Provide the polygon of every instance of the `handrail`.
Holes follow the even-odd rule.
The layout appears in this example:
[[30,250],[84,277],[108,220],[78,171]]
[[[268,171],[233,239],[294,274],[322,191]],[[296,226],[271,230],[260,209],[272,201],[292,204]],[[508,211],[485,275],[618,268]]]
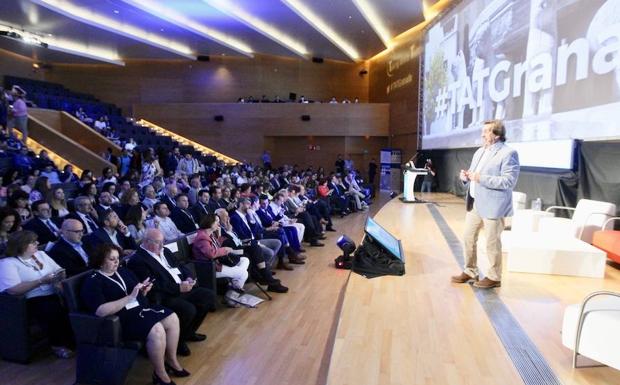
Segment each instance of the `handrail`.
[[620,220],[620,217],[612,217],[610,218],[606,221],[604,223],[601,228],[601,230],[605,230],[606,227],[609,222],[611,222],[615,220]]
[[598,296],[607,295],[615,297],[620,298],[620,293],[613,292],[609,291],[597,291],[590,294],[584,298],[580,307],[579,315],[575,340],[573,358],[573,368],[577,368],[578,351],[581,335],[583,324],[585,320],[586,313],[584,313],[585,307],[588,302],[593,298]]

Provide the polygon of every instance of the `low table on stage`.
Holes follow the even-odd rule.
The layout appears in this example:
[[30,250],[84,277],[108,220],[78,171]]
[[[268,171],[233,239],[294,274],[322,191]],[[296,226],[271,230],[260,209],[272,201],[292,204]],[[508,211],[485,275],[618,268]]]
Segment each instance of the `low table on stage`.
[[418,175],[428,175],[428,169],[420,169],[408,166],[406,166],[404,170],[403,196],[401,200],[406,203],[426,203],[423,201],[415,198],[414,191],[415,180]]

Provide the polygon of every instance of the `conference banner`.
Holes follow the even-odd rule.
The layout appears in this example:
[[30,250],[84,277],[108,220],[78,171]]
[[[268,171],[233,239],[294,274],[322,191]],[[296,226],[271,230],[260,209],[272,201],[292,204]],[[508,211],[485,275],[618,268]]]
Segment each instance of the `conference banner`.
[[473,0],[461,2],[434,22],[425,32],[422,78],[423,98],[421,103],[422,121],[422,148],[437,148],[476,147],[480,142],[480,129],[484,120],[503,119],[506,123],[508,140],[514,142],[565,139],[604,139],[620,137],[620,0]]

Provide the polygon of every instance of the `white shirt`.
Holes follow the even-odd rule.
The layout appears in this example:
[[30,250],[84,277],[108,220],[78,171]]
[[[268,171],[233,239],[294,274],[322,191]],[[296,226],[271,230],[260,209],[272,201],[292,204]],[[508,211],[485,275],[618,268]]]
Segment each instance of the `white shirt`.
[[76,211],[76,212],[80,218],[81,218],[84,223],[86,227],[85,229],[87,234],[89,234],[93,232],[97,228],[91,228],[90,223],[95,221],[88,216],[78,211]]
[[[489,148],[485,149],[479,161],[473,171],[474,173],[480,172],[480,171],[489,158],[491,153],[491,152]],[[475,199],[476,190],[478,185],[478,182],[471,181],[470,184],[469,192],[471,196],[471,197]]]
[[180,272],[178,268],[174,268],[170,266],[162,251],[160,255],[158,255],[149,251],[145,249],[141,246],[143,249],[159,263],[161,264],[174,280],[178,285],[182,282],[180,276],[177,272],[181,273]]
[[[0,259],[0,291],[4,291],[21,283],[25,282],[38,280],[49,274],[62,268],[43,251],[37,251],[34,256],[42,263],[43,267],[40,271],[34,259],[25,260],[15,257],[7,257]],[[52,284],[43,284],[27,292],[24,297],[29,298],[50,295],[56,293]]]
[[[159,228],[162,232],[164,236],[165,241],[168,242],[176,239],[184,235],[177,227],[172,220],[168,217],[161,217],[157,216],[152,219],[146,220],[145,224],[147,228]],[[160,224],[156,227],[156,221]]]

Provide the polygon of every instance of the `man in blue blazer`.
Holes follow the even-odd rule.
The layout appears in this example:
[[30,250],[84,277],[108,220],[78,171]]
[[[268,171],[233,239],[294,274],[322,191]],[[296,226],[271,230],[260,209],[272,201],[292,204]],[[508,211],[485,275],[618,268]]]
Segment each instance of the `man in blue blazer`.
[[[473,280],[476,287],[486,289],[501,286],[502,255],[501,234],[504,228],[504,218],[512,215],[512,191],[517,182],[520,169],[518,155],[515,150],[505,145],[506,137],[506,130],[501,120],[492,120],[484,123],[482,134],[483,146],[476,151],[468,170],[460,170],[460,180],[468,186],[466,200],[467,212],[465,222],[464,244],[465,252],[465,269],[460,275],[452,277],[452,282],[463,283]],[[486,237],[486,251],[489,262],[489,268],[483,280],[478,281],[479,273],[476,254],[478,234],[484,226]]]

